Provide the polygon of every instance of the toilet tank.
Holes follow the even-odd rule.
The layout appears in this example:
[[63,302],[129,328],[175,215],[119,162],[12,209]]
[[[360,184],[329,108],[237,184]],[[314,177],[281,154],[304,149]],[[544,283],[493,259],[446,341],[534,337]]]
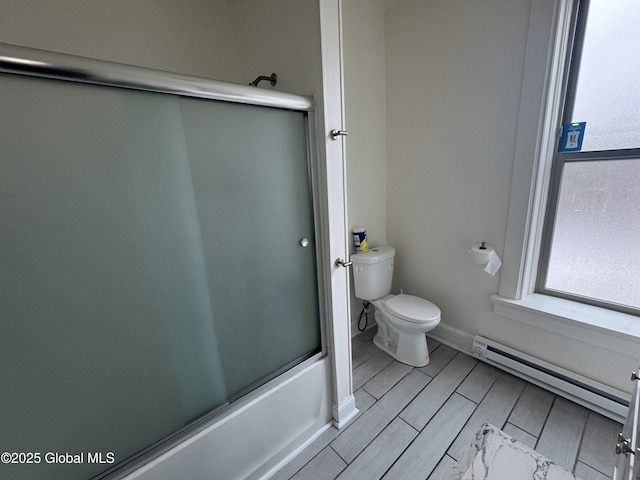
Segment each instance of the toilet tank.
[[395,251],[393,247],[385,246],[371,249],[365,252],[361,252],[351,255],[350,259],[353,263],[353,273],[355,290],[355,294],[357,298],[370,301],[381,298],[390,293],[393,275],[393,271]]

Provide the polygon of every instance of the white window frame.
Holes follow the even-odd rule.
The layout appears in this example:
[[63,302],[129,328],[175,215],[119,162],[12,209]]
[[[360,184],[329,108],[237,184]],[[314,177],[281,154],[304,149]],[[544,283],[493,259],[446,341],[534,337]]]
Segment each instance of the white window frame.
[[542,233],[550,183],[551,169],[564,102],[564,86],[568,68],[567,56],[570,51],[573,35],[575,0],[532,0],[528,32],[521,101],[520,105],[508,218],[499,293],[492,296],[495,313],[548,331],[579,339],[597,346],[636,356],[640,337],[640,320],[637,316],[561,298],[535,293],[537,271],[542,242]]

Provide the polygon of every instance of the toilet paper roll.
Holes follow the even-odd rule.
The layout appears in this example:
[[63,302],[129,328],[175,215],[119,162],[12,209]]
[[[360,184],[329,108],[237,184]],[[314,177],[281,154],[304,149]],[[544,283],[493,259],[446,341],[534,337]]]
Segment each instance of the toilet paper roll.
[[502,263],[495,251],[494,246],[483,243],[473,245],[471,249],[468,253],[474,263],[482,265],[485,265],[484,271],[494,276],[501,267]]

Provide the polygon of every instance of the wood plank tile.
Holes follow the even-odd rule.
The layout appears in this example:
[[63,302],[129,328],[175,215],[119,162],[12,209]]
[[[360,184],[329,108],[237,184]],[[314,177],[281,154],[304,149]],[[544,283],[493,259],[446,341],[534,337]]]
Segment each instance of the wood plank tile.
[[429,335],[427,335],[427,340],[428,350],[430,354],[437,348],[442,344],[436,340]]
[[381,351],[372,343],[374,342],[369,341],[357,348],[352,350],[352,370],[354,370],[374,355]]
[[362,479],[373,480],[381,478],[388,469],[402,453],[411,442],[419,433],[403,421],[397,418],[385,428],[339,476],[337,480],[360,480]]
[[339,430],[332,426],[301,452],[288,463],[279,470],[270,480],[286,480],[291,478],[331,443],[339,434]]
[[381,397],[413,369],[413,367],[406,365],[394,360],[383,370],[366,383],[362,388],[377,399]]
[[529,383],[509,418],[509,422],[536,437],[539,437],[552,405],[555,396],[551,393]]
[[608,480],[612,479],[613,469],[607,476],[602,473],[579,461],[576,466],[574,474],[583,480]]
[[455,357],[458,351],[445,345],[441,345],[430,354],[429,364],[424,367],[419,368],[419,370],[428,375],[434,377]]
[[504,425],[518,399],[525,387],[526,383],[522,380],[503,372],[495,382],[475,411],[465,426],[446,453],[458,461],[475,438],[476,433],[484,423],[489,423],[501,429]]
[[436,467],[428,478],[428,480],[446,480],[450,478],[451,471],[456,464],[456,462],[451,456],[445,455],[440,461]]
[[430,381],[430,377],[416,370],[412,371],[390,390],[368,410],[344,430],[331,444],[332,448],[347,462],[351,462],[398,414]]
[[329,447],[327,447],[301,469],[291,480],[333,480],[346,467],[346,463]]
[[355,418],[361,415],[373,405],[377,400],[367,392],[362,389],[357,389],[354,394],[355,399],[356,407],[359,411]]
[[615,449],[618,433],[622,431],[622,425],[614,421],[594,412],[590,412],[586,424],[582,442],[578,457],[579,461],[595,469],[604,474],[610,475],[616,460]]
[[[508,383],[518,384],[520,380],[432,340],[428,339],[432,362],[420,371],[397,362],[373,345],[374,328],[353,339],[354,375],[356,390],[356,405],[360,412],[352,423],[340,431],[332,427],[326,431],[274,476],[272,480],[354,478],[378,479],[382,475],[386,478],[445,480],[462,449],[466,449],[480,425],[486,421],[503,429],[506,433],[570,470],[575,464],[575,474],[584,480],[604,480],[610,478],[615,459],[612,450],[620,425],[563,399],[533,385],[521,386],[520,398],[515,401],[517,388],[508,388]],[[433,379],[423,372],[434,374]],[[469,431],[472,436],[464,441]],[[423,428],[419,434],[414,428]]]
[[363,339],[362,335],[358,334],[359,335],[352,336],[351,339],[351,347],[352,353],[364,345],[367,341]]
[[352,346],[352,350],[355,350],[366,343],[371,341],[377,332],[377,326],[373,325],[365,330],[364,332],[360,332],[356,335],[352,336],[351,341]]
[[[297,472],[301,469],[337,437],[342,432],[333,426],[324,432],[293,459],[279,470],[270,480],[288,480]],[[369,409],[375,403],[376,399],[362,389],[354,393],[356,407],[359,411],[355,418],[356,419]]]
[[549,415],[536,446],[536,451],[562,466],[569,471],[573,470],[575,464],[582,435],[587,418],[587,410],[561,397],[556,397]]
[[476,360],[465,354],[459,353],[454,358],[407,407],[400,415],[401,418],[418,430],[422,430],[429,421],[451,395],[469,373],[476,364]]
[[458,394],[454,393],[431,420],[383,478],[387,479],[424,480],[431,474],[444,455],[448,447],[474,411],[476,404]]
[[483,362],[479,362],[458,388],[456,392],[477,403],[480,403],[495,381],[500,375],[500,371],[492,366]]
[[538,439],[529,433],[522,430],[508,422],[502,430],[516,440],[532,449],[534,449]]
[[393,358],[384,352],[378,350],[375,354],[359,366],[353,370],[353,387],[354,391],[361,387],[379,373],[394,360]]

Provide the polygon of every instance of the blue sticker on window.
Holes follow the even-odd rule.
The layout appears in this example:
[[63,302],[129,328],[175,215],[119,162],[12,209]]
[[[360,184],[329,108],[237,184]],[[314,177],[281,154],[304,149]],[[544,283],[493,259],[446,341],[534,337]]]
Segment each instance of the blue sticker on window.
[[560,145],[559,152],[581,151],[586,125],[586,122],[580,122],[578,123],[571,123],[564,125],[562,139]]

